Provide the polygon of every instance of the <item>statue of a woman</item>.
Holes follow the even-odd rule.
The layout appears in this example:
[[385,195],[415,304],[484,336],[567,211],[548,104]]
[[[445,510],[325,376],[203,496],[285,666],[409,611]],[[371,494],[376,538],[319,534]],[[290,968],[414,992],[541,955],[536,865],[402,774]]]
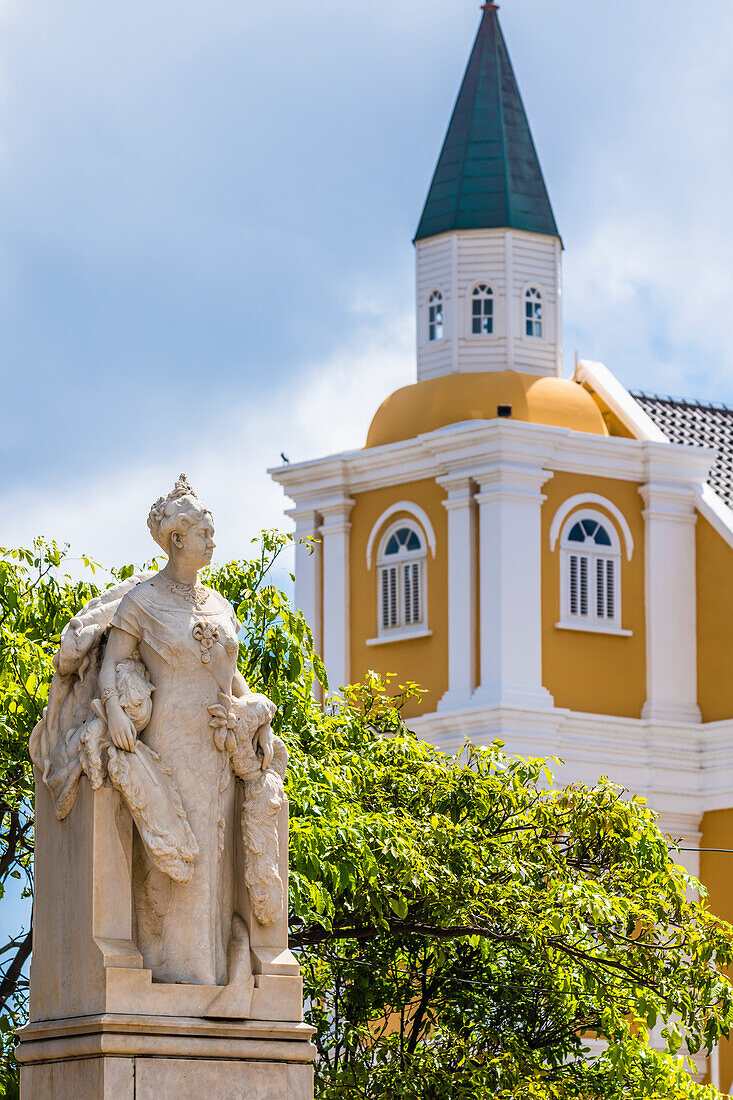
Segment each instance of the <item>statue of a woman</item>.
[[[162,572],[138,576],[92,602],[68,625],[62,637],[48,709],[31,739],[31,753],[51,793],[58,819],[70,813],[83,769],[95,789],[107,782],[120,789],[137,825],[133,849],[133,896],[137,945],[155,981],[227,985],[232,937],[242,936],[241,914],[237,915],[236,875],[241,864],[252,910],[262,924],[279,918],[284,904],[283,885],[278,872],[277,816],[284,797],[282,783],[287,760],[283,744],[270,729],[275,706],[262,695],[253,695],[237,668],[239,625],[231,605],[220,594],[198,583],[198,571],[210,563],[215,544],[213,518],[182,475],[172,493],[154,503],[147,522],[153,537],[169,558]],[[241,821],[237,820],[237,783],[243,783]],[[237,861],[237,844],[244,858]]]

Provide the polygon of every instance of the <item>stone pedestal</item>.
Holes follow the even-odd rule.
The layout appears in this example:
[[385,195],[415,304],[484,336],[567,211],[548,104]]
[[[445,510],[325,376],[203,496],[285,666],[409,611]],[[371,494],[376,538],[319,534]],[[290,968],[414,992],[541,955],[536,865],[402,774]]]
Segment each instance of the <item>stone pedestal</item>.
[[179,1100],[311,1100],[313,1092],[311,1029],[302,1024],[212,1020],[132,1014],[110,1014],[29,1024],[23,1029],[20,1050],[22,1058],[21,1095],[40,1100]]
[[[236,904],[249,934],[249,942],[231,947],[229,985],[217,986],[155,982],[134,941],[131,867],[133,822],[119,794],[110,786],[94,792],[83,777],[75,809],[61,823],[55,819],[49,794],[37,774],[34,927],[29,1024],[18,1033],[17,1057],[21,1065],[22,1100],[188,1100],[311,1100],[313,1093],[311,1028],[302,1023],[302,985],[298,963],[287,947],[287,917],[269,926],[260,925],[250,910],[244,886]],[[280,816],[280,872],[287,890],[288,816],[286,802]]]

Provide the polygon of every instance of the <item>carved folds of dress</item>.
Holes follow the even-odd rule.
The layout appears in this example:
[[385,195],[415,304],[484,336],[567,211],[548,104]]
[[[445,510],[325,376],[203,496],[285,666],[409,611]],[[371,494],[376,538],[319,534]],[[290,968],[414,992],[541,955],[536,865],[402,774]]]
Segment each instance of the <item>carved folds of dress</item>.
[[[283,779],[288,762],[283,742],[276,738],[274,761],[265,771],[253,743],[259,730],[271,722],[276,707],[262,695],[231,696],[238,651],[238,624],[230,604],[216,592],[202,588],[203,597],[192,603],[155,574],[141,574],[106,592],[72,619],[62,634],[47,711],[31,737],[31,755],[50,794],[59,821],[71,813],[84,774],[95,791],[108,784],[118,789],[136,824],[131,865],[136,943],[155,981],[223,986],[246,955],[246,927],[237,907],[237,846],[243,854],[243,875],[252,912],[263,926],[280,919],[285,904],[284,885],[279,872],[278,815],[284,800]],[[116,665],[118,698],[140,736],[132,753],[111,744],[97,681],[109,626],[123,630],[137,641],[135,656]]]

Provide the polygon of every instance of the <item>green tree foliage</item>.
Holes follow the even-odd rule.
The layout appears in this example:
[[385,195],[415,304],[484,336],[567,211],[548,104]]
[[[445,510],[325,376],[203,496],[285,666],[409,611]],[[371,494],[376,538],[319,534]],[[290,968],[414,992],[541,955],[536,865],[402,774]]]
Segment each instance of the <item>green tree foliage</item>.
[[[325,678],[308,625],[268,579],[286,538],[265,533],[257,560],[213,569],[206,580],[230,599],[242,624],[241,668],[253,688],[268,693],[278,704],[277,728],[291,751],[288,791],[291,805],[291,942],[302,964],[317,1048],[317,1096],[322,1099],[500,1100],[666,1100],[670,1097],[708,1100],[718,1093],[691,1083],[680,1052],[711,1049],[733,1020],[733,990],[719,970],[733,962],[733,931],[694,899],[694,881],[680,868],[647,805],[603,779],[594,787],[556,788],[545,762],[506,757],[499,743],[450,757],[416,739],[402,723],[401,708],[417,687],[393,687],[373,676],[324,709],[315,698]],[[0,858],[7,852],[30,886],[30,784],[26,740],[45,699],[59,628],[96,590],[61,577],[62,552],[39,543],[31,554],[5,554],[0,614],[14,656],[1,664],[3,817]],[[653,1027],[666,1049],[653,1050],[647,1039]],[[15,1003],[5,995],[6,1020]]]
[[[90,581],[74,581],[60,572],[66,552],[53,543],[37,539],[31,549],[0,549],[0,903],[9,887],[28,899],[32,894],[33,809],[33,779],[27,741],[45,706],[53,670],[51,662],[65,624],[83,604],[100,592]],[[23,1020],[27,995],[27,961],[31,952],[31,926],[11,930],[0,946],[0,1046],[6,1060],[13,1047],[13,1028]],[[83,563],[92,573],[94,564],[85,559]]]

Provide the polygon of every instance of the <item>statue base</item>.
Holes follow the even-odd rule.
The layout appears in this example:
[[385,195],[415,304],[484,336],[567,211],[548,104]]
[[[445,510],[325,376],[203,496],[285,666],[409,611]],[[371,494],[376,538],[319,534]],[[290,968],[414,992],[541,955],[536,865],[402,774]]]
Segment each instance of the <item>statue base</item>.
[[312,1029],[304,1024],[262,1021],[206,1020],[185,1017],[109,1014],[31,1023],[19,1031],[16,1054],[21,1064],[21,1093],[23,1100],[157,1100],[172,1096],[179,1100],[302,1100],[311,1100],[313,1094]]
[[[298,963],[288,949],[287,915],[269,926],[259,925],[242,892],[239,909],[247,937],[233,953],[229,984],[220,986],[155,982],[133,938],[132,866],[133,822],[117,791],[108,786],[95,792],[83,778],[73,812],[61,822],[55,821],[50,796],[36,774],[36,891],[34,899],[34,939],[30,988],[30,1022],[17,1033],[16,1057],[21,1065],[21,1100],[228,1100],[312,1100],[314,1048],[310,1041],[314,1029],[302,1022],[302,982]],[[284,803],[280,813],[280,870],[287,898],[288,808]]]

